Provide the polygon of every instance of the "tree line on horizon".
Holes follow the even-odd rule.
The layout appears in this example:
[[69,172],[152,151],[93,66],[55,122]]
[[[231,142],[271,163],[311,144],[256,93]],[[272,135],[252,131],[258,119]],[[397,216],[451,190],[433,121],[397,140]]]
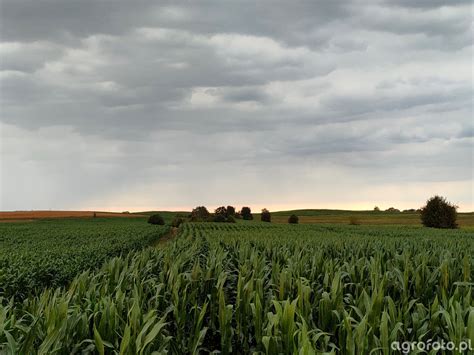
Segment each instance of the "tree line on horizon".
[[[427,200],[426,205],[417,210],[413,209],[404,210],[403,212],[416,212],[420,213],[421,222],[424,226],[434,228],[448,228],[452,229],[458,227],[457,221],[457,210],[458,206],[452,204],[444,197],[436,195]],[[242,207],[239,212],[232,204],[227,206],[221,206],[215,209],[212,214],[205,206],[198,206],[193,209],[189,215],[185,216],[181,215],[177,215],[171,223],[172,227],[177,227],[185,221],[196,222],[236,223],[236,219],[249,220],[253,220],[254,218],[250,207],[246,206]],[[166,223],[160,214],[154,214],[148,218],[148,223],[160,225],[164,225]],[[271,213],[267,208],[262,208],[259,219],[263,222],[271,223]],[[288,217],[288,224],[299,224],[299,218],[295,213]],[[358,225],[361,223],[354,217],[350,217],[349,225]],[[389,207],[385,212],[402,212],[393,207]],[[381,212],[380,207],[374,206],[374,212]]]

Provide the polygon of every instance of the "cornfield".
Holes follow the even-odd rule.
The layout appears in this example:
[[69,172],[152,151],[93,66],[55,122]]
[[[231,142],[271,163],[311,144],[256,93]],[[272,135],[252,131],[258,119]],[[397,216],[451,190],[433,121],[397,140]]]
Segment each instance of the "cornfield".
[[142,220],[134,219],[123,220],[118,218],[108,219],[95,218],[95,219],[78,219],[48,220],[31,223],[0,223],[0,296],[7,298],[14,296],[20,300],[47,287],[53,287],[64,286],[78,274],[88,269],[95,269],[101,266],[104,262],[112,257],[128,253],[133,250],[140,250],[159,238],[169,228],[146,225]]
[[47,289],[18,303],[12,298],[2,298],[0,312],[0,352],[16,354],[152,354],[218,353],[265,354],[398,354],[389,345],[394,341],[443,340],[458,343],[469,340],[474,344],[474,303],[472,295],[473,279],[474,236],[468,230],[440,231],[411,227],[387,227],[235,224],[182,224],[177,239],[164,247],[147,249],[111,259],[98,271],[87,271],[75,277],[67,288]]

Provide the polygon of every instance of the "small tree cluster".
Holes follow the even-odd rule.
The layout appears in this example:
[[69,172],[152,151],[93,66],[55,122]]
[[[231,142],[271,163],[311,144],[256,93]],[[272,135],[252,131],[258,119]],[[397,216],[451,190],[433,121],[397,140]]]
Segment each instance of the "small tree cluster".
[[421,220],[423,225],[427,227],[438,228],[450,228],[452,229],[457,228],[456,218],[457,220],[457,206],[450,203],[444,197],[438,196],[434,196],[428,200],[425,206],[421,210]]
[[213,221],[216,222],[222,222],[235,223],[235,220],[233,216],[235,215],[235,209],[233,206],[229,206],[225,207],[226,206],[223,206],[219,207],[215,210],[214,215]]
[[201,222],[208,221],[210,218],[210,214],[206,207],[204,206],[198,206],[192,210],[190,217],[190,220],[194,222]]
[[261,210],[261,221],[264,222],[271,222],[271,215],[269,211],[265,208]]
[[165,222],[161,215],[157,214],[154,214],[150,216],[148,220],[148,223],[155,225],[164,225],[165,223]]
[[240,212],[240,216],[245,220],[253,220],[253,215],[252,215],[250,207],[242,207],[241,211]]

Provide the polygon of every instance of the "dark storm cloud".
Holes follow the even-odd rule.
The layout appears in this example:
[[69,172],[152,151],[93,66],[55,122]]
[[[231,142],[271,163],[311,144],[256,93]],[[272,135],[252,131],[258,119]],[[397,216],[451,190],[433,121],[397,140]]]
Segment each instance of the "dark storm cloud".
[[[328,191],[335,186],[334,176],[342,176],[338,186],[358,181],[360,190],[368,189],[368,181],[378,184],[428,180],[438,187],[451,183],[454,201],[472,207],[466,181],[472,178],[472,21],[470,1],[411,1],[267,1],[206,1],[179,3],[174,1],[126,1],[2,0],[1,5],[0,56],[0,128],[2,155],[1,209],[88,206],[127,206],[132,194],[150,207],[149,190],[160,196],[163,206],[189,206],[212,194],[251,200],[263,190],[262,200],[275,194],[271,187],[284,191],[296,183],[301,189],[292,197],[305,203],[319,192],[307,193],[316,181]],[[212,186],[206,195],[193,189],[193,181],[208,181]],[[31,191],[29,176],[42,182],[42,190]],[[254,186],[241,193],[229,192],[228,186]],[[123,199],[114,196],[122,190]],[[440,172],[440,164],[448,168]]]

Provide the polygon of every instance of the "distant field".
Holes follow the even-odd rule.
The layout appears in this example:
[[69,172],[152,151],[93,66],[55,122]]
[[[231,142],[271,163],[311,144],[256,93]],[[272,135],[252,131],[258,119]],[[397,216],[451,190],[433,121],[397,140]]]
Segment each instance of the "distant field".
[[[418,212],[387,212],[335,210],[321,209],[307,209],[305,210],[277,211],[272,213],[272,223],[287,223],[288,217],[292,214],[296,214],[299,218],[299,224],[349,224],[350,219],[354,217],[360,225],[420,225],[420,217]],[[60,218],[93,218],[94,211],[15,211],[13,212],[0,212],[0,222],[43,219]],[[150,214],[159,213],[164,219],[169,224],[177,214],[186,216],[191,212],[183,211],[145,211],[136,213],[96,212],[96,217],[142,218],[147,218]],[[458,223],[460,227],[474,227],[474,212],[467,213],[458,213]],[[254,213],[254,221],[260,221],[260,213]],[[246,221],[236,220],[240,222],[246,223]]]
[[89,217],[93,217],[95,212],[96,217],[143,217],[143,215],[137,214],[126,213],[106,212],[82,211],[10,211],[8,212],[0,212],[0,220],[26,220],[37,219],[60,218],[70,218]]
[[[353,217],[361,224],[374,225],[420,225],[420,215],[416,212],[388,212],[382,211],[378,212],[372,211],[357,211],[335,210],[295,210],[291,211],[284,211],[272,212],[272,223],[287,223],[289,215],[296,214],[299,218],[299,223],[304,224],[324,223],[329,224],[349,224],[350,218]],[[458,223],[460,227],[474,227],[474,212],[468,213],[458,213]],[[261,215],[255,214],[256,219],[259,220]]]

